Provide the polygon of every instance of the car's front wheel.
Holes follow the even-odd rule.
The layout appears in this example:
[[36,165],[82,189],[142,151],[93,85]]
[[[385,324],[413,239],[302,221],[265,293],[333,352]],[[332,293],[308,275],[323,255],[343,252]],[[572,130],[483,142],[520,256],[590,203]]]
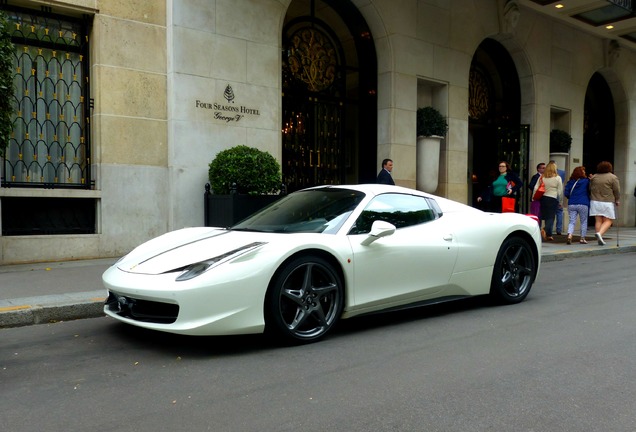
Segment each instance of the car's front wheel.
[[305,256],[296,258],[284,266],[274,279],[268,296],[266,308],[268,322],[266,324],[269,331],[274,332],[289,341],[298,342],[313,342],[323,337],[334,325],[341,315],[344,299],[344,291],[341,279],[337,271],[325,259],[314,256]]
[[491,295],[500,302],[509,304],[522,302],[528,294],[534,281],[536,273],[536,265],[534,255],[529,245],[524,239],[517,237],[510,237],[504,241],[498,253],[493,272],[491,284]]

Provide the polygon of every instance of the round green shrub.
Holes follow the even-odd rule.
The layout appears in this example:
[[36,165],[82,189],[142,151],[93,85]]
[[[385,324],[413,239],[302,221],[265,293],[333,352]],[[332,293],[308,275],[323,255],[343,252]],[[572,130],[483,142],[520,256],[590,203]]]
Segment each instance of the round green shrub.
[[219,152],[209,166],[209,180],[213,193],[218,195],[229,194],[234,183],[236,184],[237,192],[243,194],[267,194],[280,192],[281,184],[281,168],[277,160],[270,153],[243,145],[239,145]]
[[555,152],[562,153],[568,153],[571,147],[572,139],[571,135],[567,132],[563,130],[557,129],[553,129],[550,133],[550,140],[549,145],[551,154]]
[[416,126],[417,130],[417,136],[444,136],[448,130],[448,125],[445,119],[439,111],[434,108],[429,106],[417,109],[417,122]]

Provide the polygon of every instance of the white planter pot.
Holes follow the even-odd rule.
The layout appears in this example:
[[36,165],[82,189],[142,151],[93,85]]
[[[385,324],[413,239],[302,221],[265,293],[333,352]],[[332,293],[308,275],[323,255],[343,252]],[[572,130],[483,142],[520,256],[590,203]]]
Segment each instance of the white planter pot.
[[440,147],[443,137],[437,136],[433,136],[427,137],[421,136],[417,138],[417,146],[416,185],[417,189],[429,193],[433,193],[437,190],[439,174]]
[[568,171],[569,173],[569,153],[554,152],[556,153],[550,153],[550,160],[554,160],[556,164],[558,169],[565,171],[566,175],[566,181],[569,176]]

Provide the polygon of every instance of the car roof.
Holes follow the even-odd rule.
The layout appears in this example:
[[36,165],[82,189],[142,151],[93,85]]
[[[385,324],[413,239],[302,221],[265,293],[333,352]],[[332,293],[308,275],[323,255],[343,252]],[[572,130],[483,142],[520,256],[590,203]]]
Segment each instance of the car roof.
[[329,188],[348,189],[360,191],[370,196],[375,196],[387,193],[401,193],[415,195],[430,198],[435,200],[441,208],[443,212],[467,211],[482,212],[482,211],[457,201],[414,189],[399,186],[379,184],[351,184],[347,185],[325,185],[304,189],[305,190],[320,189]]
[[304,190],[328,188],[349,189],[360,191],[372,195],[376,195],[384,193],[402,193],[411,194],[435,198],[439,198],[435,196],[421,191],[400,186],[387,185],[383,184],[373,184],[360,184],[338,185],[325,185],[312,187]]

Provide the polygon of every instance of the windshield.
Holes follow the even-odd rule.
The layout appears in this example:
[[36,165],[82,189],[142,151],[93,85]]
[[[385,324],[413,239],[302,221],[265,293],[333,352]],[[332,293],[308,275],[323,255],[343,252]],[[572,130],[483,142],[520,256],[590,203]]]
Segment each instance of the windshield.
[[332,234],[336,232],[365,196],[362,192],[347,189],[331,188],[321,188],[295,192],[277,201],[231,228],[233,230],[239,230],[265,232],[296,233],[325,233]]

